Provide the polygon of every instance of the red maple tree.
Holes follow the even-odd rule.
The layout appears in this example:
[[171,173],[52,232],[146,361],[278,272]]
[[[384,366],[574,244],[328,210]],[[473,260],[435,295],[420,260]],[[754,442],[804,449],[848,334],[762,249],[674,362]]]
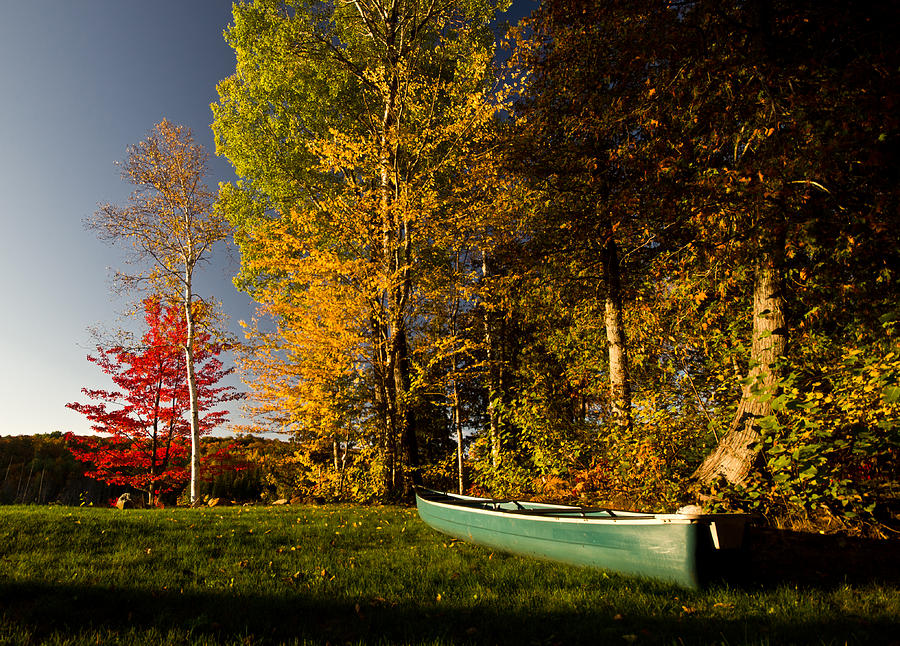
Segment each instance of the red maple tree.
[[[187,335],[183,312],[179,306],[163,304],[157,296],[143,300],[147,330],[138,349],[115,346],[108,348],[97,347],[97,354],[86,357],[108,374],[119,390],[81,389],[93,403],[67,403],[67,407],[85,415],[92,424],[92,429],[105,437],[76,437],[69,433],[69,448],[75,458],[92,466],[84,475],[114,485],[125,485],[147,493],[150,502],[156,501],[159,494],[182,488],[190,478],[190,425],[185,415],[190,409],[189,392],[184,365],[184,345]],[[225,369],[217,357],[225,349],[223,345],[213,342],[209,334],[198,334],[194,345],[199,402],[201,434],[207,434],[227,420],[228,411],[213,407],[242,398],[243,394],[231,387],[217,384],[234,369]]]

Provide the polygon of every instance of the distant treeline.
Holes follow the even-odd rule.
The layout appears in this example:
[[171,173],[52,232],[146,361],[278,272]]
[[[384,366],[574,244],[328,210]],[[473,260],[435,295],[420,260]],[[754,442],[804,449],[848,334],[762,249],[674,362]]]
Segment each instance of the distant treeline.
[[[85,476],[88,465],[76,460],[70,451],[67,438],[60,431],[47,434],[0,437],[0,504],[22,504],[109,505],[124,492],[143,495],[124,486],[112,486]],[[280,494],[273,486],[267,485],[267,476],[260,467],[246,459],[247,454],[258,456],[268,453],[277,454],[286,443],[280,441],[241,435],[236,438],[204,438],[203,453],[214,453],[228,446],[232,464],[214,470],[202,484],[203,496],[243,502],[272,498]],[[180,495],[174,494],[164,501],[167,505],[179,502]]]
[[117,497],[125,490],[121,487],[111,487],[101,482],[84,477],[85,466],[76,460],[68,450],[64,435],[60,431],[45,435],[29,435],[0,437],[0,467],[4,477],[0,485],[0,504],[35,504],[58,503],[70,505],[87,504],[100,504]]

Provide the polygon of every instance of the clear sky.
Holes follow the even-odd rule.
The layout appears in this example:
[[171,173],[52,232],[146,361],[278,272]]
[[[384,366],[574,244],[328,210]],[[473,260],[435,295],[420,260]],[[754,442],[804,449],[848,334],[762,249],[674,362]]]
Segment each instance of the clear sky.
[[[234,178],[228,161],[215,157],[209,105],[217,99],[215,83],[234,72],[234,56],[221,35],[231,20],[231,0],[0,0],[0,263],[0,435],[70,431],[86,434],[90,428],[82,416],[64,407],[68,401],[85,401],[80,388],[107,385],[97,367],[85,360],[93,342],[88,327],[135,327],[121,316],[130,300],[112,294],[109,269],[122,266],[123,251],[97,240],[82,224],[103,202],[125,204],[132,187],[122,180],[114,162],[124,159],[127,146],[140,140],[163,118],[192,128],[195,140],[211,152],[209,186]],[[221,246],[214,263],[203,270],[198,291],[222,299],[236,335],[239,320],[251,317],[254,303],[234,289],[230,279],[237,271],[238,255]],[[510,18],[534,6],[534,0],[518,0]]]

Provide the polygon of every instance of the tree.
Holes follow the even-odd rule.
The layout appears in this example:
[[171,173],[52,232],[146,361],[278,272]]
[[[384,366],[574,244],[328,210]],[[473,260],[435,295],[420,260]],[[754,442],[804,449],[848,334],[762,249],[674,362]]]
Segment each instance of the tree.
[[[97,347],[97,355],[89,355],[88,360],[98,365],[120,390],[88,389],[81,391],[95,403],[68,403],[67,407],[86,416],[94,431],[109,437],[73,439],[70,449],[75,457],[94,466],[86,475],[110,484],[127,485],[146,492],[152,503],[160,493],[174,490],[187,482],[189,474],[185,467],[189,463],[191,427],[184,414],[192,410],[183,352],[187,334],[187,324],[179,305],[163,305],[158,297],[145,299],[143,303],[147,328],[140,347]],[[233,387],[217,385],[231,370],[224,370],[217,357],[223,349],[222,345],[213,343],[208,333],[199,333],[194,342],[195,372],[199,434],[206,435],[226,420],[227,412],[214,407],[242,397]]]
[[126,287],[149,283],[155,292],[181,307],[186,327],[183,349],[190,396],[191,460],[191,500],[196,501],[200,463],[200,396],[197,383],[195,349],[200,327],[211,322],[212,308],[208,302],[201,301],[195,292],[195,274],[201,264],[210,260],[214,245],[230,236],[230,228],[224,218],[213,210],[214,195],[203,183],[208,155],[200,145],[194,143],[190,130],[163,120],[152,129],[147,139],[129,147],[122,176],[136,187],[126,207],[109,204],[102,207],[87,224],[104,239],[130,245],[136,256],[132,259],[141,267],[133,273],[118,272],[118,276]]
[[[519,456],[542,476],[585,468],[591,452],[586,448],[607,434],[629,437],[633,431],[632,382],[626,327],[629,292],[636,280],[628,274],[625,257],[635,266],[641,249],[658,233],[657,211],[642,218],[642,192],[633,180],[643,169],[646,143],[639,135],[647,119],[640,104],[622,109],[624,95],[631,97],[649,76],[646,68],[623,52],[606,49],[603,43],[623,11],[606,3],[546,1],[512,33],[516,44],[505,70],[509,87],[511,120],[506,126],[497,164],[507,194],[502,202],[516,201],[510,221],[491,237],[499,243],[485,255],[485,282],[506,293],[504,308],[496,296],[485,308],[492,372],[489,389],[508,392],[491,397],[493,435],[528,450]],[[500,441],[492,441],[492,467],[499,467]],[[507,430],[501,431],[497,411],[505,412]],[[497,336],[502,311],[507,333]],[[516,347],[516,357],[500,347]]]
[[574,296],[570,313],[581,310],[597,316],[597,309],[589,305],[599,299],[603,302],[600,324],[606,335],[600,342],[606,346],[607,417],[626,435],[633,425],[631,371],[626,326],[629,289],[640,282],[641,250],[659,246],[657,238],[671,219],[659,206],[666,201],[667,183],[647,171],[653,161],[654,141],[649,134],[655,117],[648,107],[647,88],[652,87],[659,72],[641,47],[648,36],[648,4],[586,1],[562,2],[547,0],[516,29],[514,50],[507,71],[521,84],[513,111],[515,123],[507,154],[509,168],[543,194],[525,219],[533,256],[543,258],[525,271],[543,273],[543,279],[554,285],[553,293]]
[[[239,283],[261,302],[278,304],[269,311],[300,330],[329,320],[320,316],[330,306],[301,295],[314,284],[342,297],[353,291],[353,338],[364,342],[345,354],[346,360],[329,379],[334,383],[345,370],[356,374],[352,382],[369,388],[367,415],[376,432],[385,491],[407,488],[419,478],[419,434],[413,358],[422,282],[427,263],[442,256],[433,252],[442,224],[452,217],[444,200],[451,178],[460,171],[459,144],[473,127],[493,114],[484,94],[491,54],[487,23],[493,15],[492,1],[377,0],[333,3],[261,0],[235,8],[235,24],[226,34],[237,54],[237,74],[219,84],[220,102],[214,108],[217,149],[231,160],[243,181],[222,190],[220,202],[236,227],[243,265]],[[292,260],[287,266],[270,261],[274,249],[279,258]]]
[[[620,253],[623,322],[629,327],[631,381],[645,401],[633,408],[637,436],[647,435],[656,423],[648,402],[659,393],[668,399],[660,409],[693,428],[681,457],[696,466],[705,451],[710,456],[696,476],[708,483],[722,476],[736,486],[762,474],[777,482],[816,479],[810,464],[786,459],[782,442],[800,445],[798,425],[814,423],[785,408],[785,396],[797,406],[796,394],[784,392],[785,383],[840,387],[825,366],[843,362],[842,353],[858,349],[849,339],[864,339],[873,352],[885,354],[895,309],[897,243],[884,235],[896,227],[897,192],[890,187],[896,165],[896,77],[898,50],[886,26],[896,21],[896,9],[831,2],[710,2],[546,0],[521,34],[514,62],[524,79],[518,106],[513,166],[545,196],[526,216],[527,243],[519,286],[524,324],[541,326],[531,355],[548,380],[547,397],[536,394],[542,416],[550,417],[552,398],[564,402],[578,356],[565,351],[579,345],[579,313],[597,318],[597,300],[616,292],[607,241]],[[829,455],[853,462],[847,428]],[[605,286],[599,294],[578,293],[589,280]],[[812,439],[796,456],[818,454]],[[607,367],[583,362],[592,376]],[[811,348],[830,348],[814,361]],[[889,455],[887,438],[877,454]]]
[[[694,476],[706,485],[721,477],[733,485],[741,485],[755,468],[760,448],[760,422],[773,414],[772,402],[800,353],[790,351],[805,333],[802,315],[824,305],[810,300],[811,292],[787,289],[794,277],[814,274],[826,283],[841,273],[837,266],[816,261],[816,269],[807,264],[812,258],[841,255],[844,243],[835,232],[859,229],[859,217],[887,223],[892,217],[883,188],[884,170],[858,161],[861,149],[869,155],[884,155],[892,126],[883,101],[898,52],[882,25],[891,23],[896,11],[826,2],[805,3],[760,0],[743,3],[696,3],[654,8],[657,41],[646,50],[654,65],[668,71],[653,88],[659,124],[652,136],[668,143],[671,153],[663,162],[678,173],[684,190],[679,196],[682,229],[694,238],[681,249],[695,257],[690,269],[717,279],[698,286],[704,295],[738,293],[751,317],[741,336],[750,351],[738,409],[730,426]],[[868,240],[880,238],[878,225],[861,234]],[[698,298],[708,308],[716,298]],[[881,98],[859,102],[858,95]]]

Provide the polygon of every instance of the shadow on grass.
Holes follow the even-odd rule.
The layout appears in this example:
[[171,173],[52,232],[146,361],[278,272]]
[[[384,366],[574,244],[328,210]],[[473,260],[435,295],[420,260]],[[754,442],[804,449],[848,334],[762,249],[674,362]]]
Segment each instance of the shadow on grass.
[[[36,583],[0,583],[0,622],[29,636],[32,643],[58,640],[61,634],[78,643],[92,643],[102,635],[129,635],[127,642],[151,643],[140,636],[176,633],[175,643],[218,643],[275,644],[299,641],[313,644],[472,643],[523,645],[650,643],[712,644],[717,643],[806,643],[813,636],[816,643],[890,643],[897,635],[897,621],[875,621],[830,614],[813,621],[770,617],[758,612],[734,617],[660,613],[649,608],[623,616],[612,606],[561,613],[534,608],[511,615],[508,611],[483,606],[461,607],[451,603],[393,604],[380,599],[365,601],[331,600],[300,594],[291,597],[233,595],[226,592],[187,593]],[[648,588],[649,595],[679,593],[674,589]]]
[[747,561],[741,569],[740,582],[744,584],[767,587],[783,585],[796,585],[806,587],[835,587],[847,584],[857,585],[874,583],[900,587],[900,540],[878,540],[831,535],[824,535],[750,526],[746,535],[747,550],[744,557]]

